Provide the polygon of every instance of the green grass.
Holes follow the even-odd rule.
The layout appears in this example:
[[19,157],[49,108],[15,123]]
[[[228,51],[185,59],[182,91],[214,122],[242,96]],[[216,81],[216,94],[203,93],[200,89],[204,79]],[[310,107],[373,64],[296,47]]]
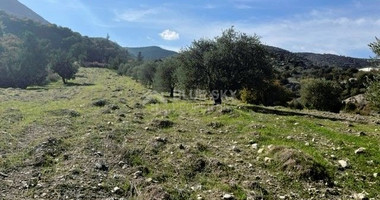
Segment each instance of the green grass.
[[[329,114],[303,112],[307,115],[296,115],[285,108],[261,108],[255,111],[248,106],[230,98],[221,106],[213,106],[210,100],[195,100],[165,99],[162,95],[147,89],[129,78],[119,76],[107,69],[91,69],[81,68],[77,79],[69,87],[58,82],[42,87],[34,87],[27,90],[0,89],[0,171],[9,175],[6,180],[13,181],[14,185],[1,185],[0,190],[8,191],[0,198],[13,199],[40,197],[44,192],[47,199],[56,199],[62,194],[71,198],[83,195],[85,199],[116,197],[125,197],[133,199],[145,199],[169,196],[173,199],[196,199],[199,195],[206,199],[220,199],[221,194],[232,193],[238,199],[263,196],[267,199],[278,199],[280,195],[288,195],[295,193],[294,199],[304,198],[335,199],[339,197],[346,199],[350,196],[365,191],[372,198],[379,198],[380,182],[372,173],[380,173],[380,143],[379,126],[371,123],[348,122],[339,119],[331,120]],[[335,184],[329,189],[338,191],[338,195],[327,194],[324,198],[319,194],[307,191],[312,187],[326,193],[327,186],[322,182],[306,180],[292,175],[287,171],[282,169],[282,164],[268,148],[270,146],[298,150],[300,155],[312,158],[312,161],[326,169]],[[48,157],[47,165],[39,167],[34,165],[40,153],[48,150],[40,148],[50,138],[62,139],[64,147],[58,154]],[[32,179],[40,173],[38,180],[42,187],[23,188],[20,181]],[[151,124],[155,120],[168,120],[174,123],[173,127],[159,129]],[[339,159],[348,160],[350,167],[344,170],[337,169]],[[103,107],[92,106],[92,101],[103,98],[109,103]],[[100,162],[107,164],[108,172],[95,169],[95,164]],[[253,142],[265,150],[261,154],[250,146]],[[357,155],[353,152],[360,147],[366,148],[365,154]],[[111,192],[114,187],[119,187],[124,191],[117,194]],[[143,171],[143,177],[134,177],[135,171]],[[364,131],[367,136],[356,136],[358,131]],[[67,111],[74,111],[80,115],[69,115]],[[117,105],[120,109],[112,110],[110,105]],[[156,137],[165,138],[166,142],[157,141]],[[265,157],[272,159],[270,163],[263,162]],[[230,108],[230,113],[221,111]],[[276,114],[270,110],[281,111]],[[142,103],[143,107],[135,106]]]

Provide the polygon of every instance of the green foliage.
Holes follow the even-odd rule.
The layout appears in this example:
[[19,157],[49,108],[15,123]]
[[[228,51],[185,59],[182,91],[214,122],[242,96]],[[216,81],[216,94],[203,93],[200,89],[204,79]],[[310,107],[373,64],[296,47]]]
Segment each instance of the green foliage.
[[277,80],[276,82],[269,84],[260,90],[255,90],[244,88],[240,93],[240,97],[243,102],[253,104],[262,104],[267,106],[280,105],[285,106],[290,99],[292,95],[290,91],[282,86],[280,84]]
[[365,94],[367,99],[373,107],[374,108],[379,111],[380,111],[380,76],[376,76],[373,80],[368,80],[367,89],[367,90]]
[[146,62],[136,67],[137,69],[137,77],[140,82],[141,80],[141,83],[148,87],[152,86],[154,79],[155,74],[157,66],[157,63],[155,62]]
[[[368,81],[367,87],[366,96],[367,99],[370,103],[376,110],[380,110],[380,76],[379,74],[375,74],[377,75],[371,78],[373,79],[371,79],[367,77]],[[369,45],[374,53],[379,57],[380,57],[380,41],[377,37],[376,40],[376,41],[370,44]]]
[[369,44],[369,46],[375,54],[379,57],[380,57],[380,39],[376,38],[376,41]]
[[220,91],[235,90],[239,90],[244,88],[255,89],[259,89],[269,81],[272,77],[273,71],[267,58],[267,53],[260,42],[258,36],[249,36],[243,33],[236,32],[232,27],[224,32],[221,37],[217,37],[213,40],[203,40],[194,41],[190,47],[180,54],[179,58],[182,63],[179,72],[180,76],[178,77],[181,84],[185,89],[203,89],[214,92],[218,91],[214,96],[215,103],[220,103],[221,99],[221,95]]
[[170,97],[174,97],[174,90],[178,83],[177,75],[176,71],[180,64],[178,59],[176,57],[172,57],[166,59],[158,65],[156,73],[154,79],[154,88],[159,91],[168,92],[170,92]]
[[47,63],[47,58],[46,52],[47,46],[46,42],[36,39],[34,33],[26,32],[22,39],[12,34],[7,34],[2,37],[0,41],[1,56],[0,65],[1,78],[0,83],[0,87],[14,87],[25,88],[30,85],[40,85],[44,83],[46,79],[47,73],[46,67]]
[[320,79],[309,79],[301,81],[301,101],[307,108],[320,110],[325,111],[339,112],[341,106],[341,101],[340,97],[341,89],[339,85],[334,82],[326,80]]
[[53,57],[50,64],[52,70],[56,73],[61,77],[64,84],[66,84],[68,79],[72,79],[75,78],[75,75],[78,71],[78,65],[74,63],[73,62],[67,54],[61,51],[57,51]]
[[75,73],[75,67],[67,64],[69,59],[72,64],[75,61],[86,66],[101,66],[116,69],[123,63],[125,63],[131,58],[126,49],[111,41],[105,38],[93,38],[83,37],[78,33],[76,33],[67,28],[59,27],[55,25],[44,25],[28,20],[21,20],[10,16],[0,11],[0,87],[14,87],[25,88],[31,85],[40,85],[45,83],[49,80],[47,67],[49,56],[53,55],[52,61],[58,62],[54,55],[57,48],[66,54],[59,59],[60,65],[65,67],[59,68],[67,70],[58,72],[65,79],[69,79],[73,77],[72,73]]

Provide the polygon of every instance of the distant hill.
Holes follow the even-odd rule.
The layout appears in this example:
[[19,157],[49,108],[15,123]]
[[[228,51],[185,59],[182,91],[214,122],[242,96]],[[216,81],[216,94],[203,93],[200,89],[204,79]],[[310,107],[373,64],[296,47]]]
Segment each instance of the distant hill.
[[343,56],[328,54],[306,53],[294,53],[280,48],[269,46],[264,46],[267,50],[275,59],[279,64],[285,66],[289,64],[305,68],[309,68],[317,66],[322,67],[329,66],[327,67],[350,68],[362,68],[370,66],[371,64],[369,59],[355,58]]
[[18,1],[16,0],[0,0],[0,9],[8,14],[15,16],[21,19],[29,19],[42,24],[48,24],[50,23],[32,10],[27,7]]
[[137,57],[138,53],[141,52],[141,53],[144,58],[144,60],[154,60],[161,59],[172,56],[177,54],[177,52],[168,50],[155,46],[149,46],[147,47],[127,47],[128,52],[134,56]]

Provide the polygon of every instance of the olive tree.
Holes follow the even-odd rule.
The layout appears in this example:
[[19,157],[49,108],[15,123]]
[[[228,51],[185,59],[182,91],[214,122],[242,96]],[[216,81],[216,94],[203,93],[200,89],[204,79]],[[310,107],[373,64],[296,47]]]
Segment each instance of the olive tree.
[[191,46],[184,50],[179,56],[181,63],[178,76],[180,84],[187,89],[200,89],[207,90],[212,94],[215,104],[221,104],[223,95],[230,92],[235,92],[244,88],[259,90],[261,86],[266,85],[273,75],[273,70],[268,59],[267,53],[260,41],[258,36],[255,35],[251,36],[238,32],[231,28],[223,32],[222,36],[214,38],[214,40],[209,40],[203,39],[193,42]]
[[154,79],[154,88],[159,91],[168,92],[170,93],[170,97],[174,97],[174,90],[176,86],[177,88],[178,83],[177,74],[176,72],[179,65],[180,65],[179,60],[175,57],[171,57],[164,60],[158,65]]

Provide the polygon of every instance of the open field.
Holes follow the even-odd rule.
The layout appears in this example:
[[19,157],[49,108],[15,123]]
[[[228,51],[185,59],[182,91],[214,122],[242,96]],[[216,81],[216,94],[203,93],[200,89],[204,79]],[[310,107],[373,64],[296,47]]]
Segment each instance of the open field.
[[223,199],[366,199],[380,199],[380,132],[379,119],[367,117],[306,111],[293,111],[282,108],[268,108],[242,104],[235,100],[228,100],[221,106],[213,106],[212,101],[168,99],[159,94],[149,90],[129,78],[120,76],[111,70],[81,68],[77,78],[68,87],[59,82],[43,87],[34,87],[27,90],[9,89],[0,89],[0,199]]

